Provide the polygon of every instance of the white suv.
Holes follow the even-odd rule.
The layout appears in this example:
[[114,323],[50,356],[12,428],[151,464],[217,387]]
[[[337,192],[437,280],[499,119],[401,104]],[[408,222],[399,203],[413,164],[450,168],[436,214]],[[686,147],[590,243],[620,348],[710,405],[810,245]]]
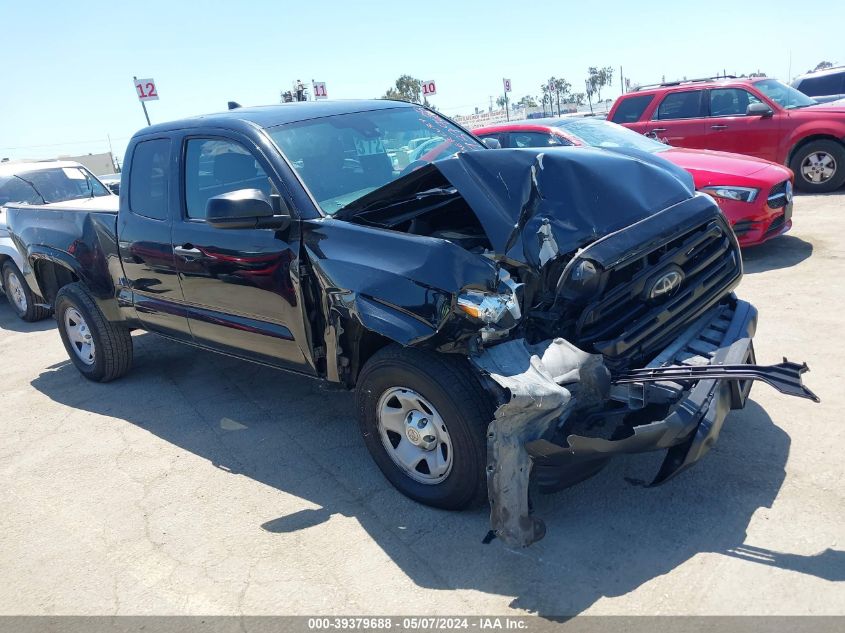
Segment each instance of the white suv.
[[808,73],[799,77],[792,82],[792,87],[820,102],[827,102],[845,98],[845,66],[841,66]]
[[0,286],[17,316],[26,321],[35,321],[48,317],[51,311],[41,298],[34,294],[25,280],[25,275],[28,271],[24,259],[17,250],[10,237],[6,224],[6,214],[4,205],[11,203],[22,203],[41,205],[77,199],[96,198],[114,195],[93,174],[80,164],[72,161],[46,161],[37,162],[3,163],[0,167]]

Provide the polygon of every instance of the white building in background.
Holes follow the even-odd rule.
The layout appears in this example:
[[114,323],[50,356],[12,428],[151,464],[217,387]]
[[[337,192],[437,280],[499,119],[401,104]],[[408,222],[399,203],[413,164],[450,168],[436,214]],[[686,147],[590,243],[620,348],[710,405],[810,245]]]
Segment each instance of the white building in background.
[[80,155],[81,156],[59,156],[59,160],[66,160],[78,162],[88,168],[94,175],[99,176],[115,173],[116,169],[114,159],[111,152],[105,152],[107,153]]

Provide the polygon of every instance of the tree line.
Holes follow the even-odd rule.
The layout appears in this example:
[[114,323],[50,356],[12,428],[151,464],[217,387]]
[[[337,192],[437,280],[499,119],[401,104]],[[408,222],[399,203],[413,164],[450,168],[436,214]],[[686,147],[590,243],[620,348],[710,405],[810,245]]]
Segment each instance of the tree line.
[[[601,101],[601,90],[612,82],[613,75],[613,67],[589,67],[584,84],[586,89],[582,92],[572,90],[572,84],[564,78],[551,77],[540,86],[540,93],[536,95],[526,95],[512,102],[514,106],[527,108],[538,107],[548,108],[550,112],[561,113],[561,104],[570,103],[582,105],[589,100]],[[403,74],[395,81],[394,85],[388,88],[381,98],[430,105],[422,94],[421,81],[409,74]],[[500,107],[505,107],[506,99],[503,94],[496,99],[496,104]]]

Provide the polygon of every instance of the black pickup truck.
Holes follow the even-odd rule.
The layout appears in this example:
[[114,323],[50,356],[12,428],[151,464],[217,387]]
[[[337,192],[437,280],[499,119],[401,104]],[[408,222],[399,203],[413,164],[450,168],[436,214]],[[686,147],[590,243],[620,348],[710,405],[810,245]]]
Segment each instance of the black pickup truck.
[[53,307],[70,359],[87,379],[108,382],[131,369],[133,328],[355,389],[358,419],[366,446],[390,483],[413,500],[455,510],[489,496],[493,531],[510,546],[524,546],[544,536],[544,524],[529,513],[529,483],[547,491],[571,485],[599,471],[613,455],[664,449],[667,456],[653,483],[661,483],[695,463],[713,444],[730,409],[743,408],[752,380],[762,380],[786,393],[816,399],[800,380],[807,366],[786,362],[770,367],[756,366],[752,343],[757,311],[732,293],[743,273],[736,239],[713,199],[695,192],[688,174],[652,155],[578,148],[492,151],[464,129],[422,106],[390,101],[342,101],[245,108],[144,128],[129,142],[118,213],[9,207],[10,234],[31,267],[26,282]]

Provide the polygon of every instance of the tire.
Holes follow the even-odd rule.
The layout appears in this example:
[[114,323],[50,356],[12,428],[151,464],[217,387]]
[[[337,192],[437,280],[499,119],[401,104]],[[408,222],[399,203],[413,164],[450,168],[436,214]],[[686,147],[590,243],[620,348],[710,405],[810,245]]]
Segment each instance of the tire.
[[[133,352],[132,340],[128,328],[107,320],[83,285],[77,282],[62,287],[57,295],[55,303],[55,312],[62,341],[71,360],[83,376],[91,381],[105,383],[116,379],[126,374],[131,367]],[[89,343],[80,343],[80,337]],[[93,342],[93,348],[85,347]]]
[[50,309],[37,305],[39,303],[43,303],[43,300],[31,291],[22,273],[13,261],[9,260],[2,266],[3,288],[9,303],[19,318],[28,322],[35,322],[46,318],[52,313]]
[[[407,497],[426,505],[455,511],[486,501],[486,430],[493,417],[493,398],[483,389],[465,358],[390,345],[376,353],[365,365],[358,379],[356,390],[356,404],[359,426],[368,450],[379,468],[391,484]],[[438,436],[436,448],[425,450],[415,447],[425,456],[416,469],[403,467],[395,456],[403,453],[395,448],[388,449],[388,443],[411,441],[406,427],[406,435],[388,431],[379,419],[383,407],[392,412],[391,419],[404,421],[405,425],[416,416],[419,424],[426,420]],[[426,402],[405,415],[406,408],[395,408],[400,404],[396,394],[405,402],[414,394]],[[447,472],[440,474],[426,465],[433,462],[444,463],[444,454],[450,464]],[[422,439],[434,437],[421,430]]]
[[[794,152],[789,165],[795,175],[795,186],[808,193],[823,193],[835,191],[845,183],[845,145],[833,140],[826,140],[812,141],[801,146]],[[821,168],[816,160],[821,157],[825,157],[827,170],[816,172],[817,181],[813,181],[811,177],[813,173],[814,167]],[[834,173],[826,173],[831,165]]]

